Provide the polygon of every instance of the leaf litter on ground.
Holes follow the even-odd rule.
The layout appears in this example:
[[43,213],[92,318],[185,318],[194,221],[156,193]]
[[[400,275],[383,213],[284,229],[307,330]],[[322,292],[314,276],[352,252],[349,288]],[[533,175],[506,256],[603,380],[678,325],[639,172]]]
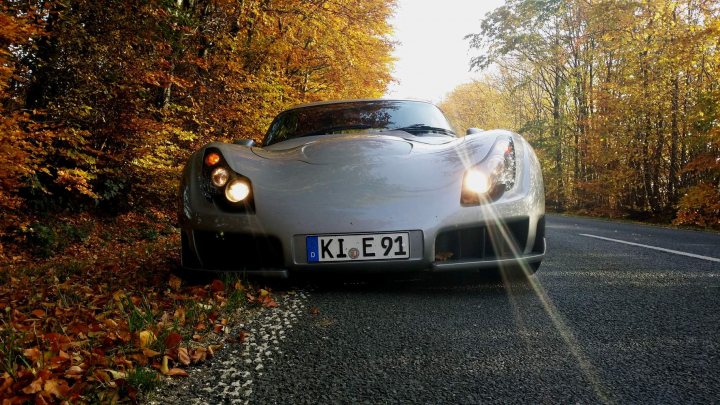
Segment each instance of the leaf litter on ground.
[[237,278],[216,279],[195,285],[188,284],[173,272],[178,266],[179,234],[170,232],[152,240],[136,240],[123,233],[140,223],[149,227],[156,224],[137,214],[132,213],[101,223],[95,218],[85,218],[95,229],[86,240],[47,260],[39,261],[22,251],[14,252],[11,261],[0,268],[5,283],[0,283],[0,398],[4,404],[45,403],[138,402],[143,393],[157,385],[161,375],[172,377],[187,376],[187,368],[208,360],[220,349],[231,325],[256,307],[274,308],[278,305],[269,289],[257,289]]

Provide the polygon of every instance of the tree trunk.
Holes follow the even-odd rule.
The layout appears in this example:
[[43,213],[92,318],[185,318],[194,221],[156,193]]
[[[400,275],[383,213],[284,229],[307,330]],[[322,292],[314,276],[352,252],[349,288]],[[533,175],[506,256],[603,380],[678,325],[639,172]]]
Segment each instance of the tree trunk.
[[677,179],[678,165],[677,159],[678,151],[679,128],[678,124],[679,106],[679,78],[676,72],[673,82],[672,100],[671,123],[671,134],[670,157],[669,177],[668,182],[668,195],[667,208],[670,209],[674,204],[676,200]]

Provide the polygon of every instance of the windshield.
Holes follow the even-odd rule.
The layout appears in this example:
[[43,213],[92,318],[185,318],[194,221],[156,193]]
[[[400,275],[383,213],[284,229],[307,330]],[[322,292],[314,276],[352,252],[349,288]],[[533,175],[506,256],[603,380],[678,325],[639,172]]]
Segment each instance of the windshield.
[[370,101],[354,101],[315,105],[292,109],[281,113],[272,123],[263,142],[265,146],[291,139],[306,136],[344,133],[373,132],[400,130],[416,135],[432,133],[451,136],[455,136],[446,118],[437,107],[429,103],[412,101],[372,100]]

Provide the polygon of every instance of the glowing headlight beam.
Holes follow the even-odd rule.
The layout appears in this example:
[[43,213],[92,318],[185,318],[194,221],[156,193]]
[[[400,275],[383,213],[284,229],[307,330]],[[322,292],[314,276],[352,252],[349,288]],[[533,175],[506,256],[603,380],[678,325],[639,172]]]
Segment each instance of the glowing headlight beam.
[[225,198],[232,203],[237,203],[242,201],[248,197],[250,193],[250,188],[248,184],[243,180],[235,179],[228,183],[225,189]]
[[464,180],[464,185],[465,189],[474,193],[480,194],[484,194],[488,192],[491,188],[492,182],[489,176],[479,170],[475,169],[471,169],[466,172]]

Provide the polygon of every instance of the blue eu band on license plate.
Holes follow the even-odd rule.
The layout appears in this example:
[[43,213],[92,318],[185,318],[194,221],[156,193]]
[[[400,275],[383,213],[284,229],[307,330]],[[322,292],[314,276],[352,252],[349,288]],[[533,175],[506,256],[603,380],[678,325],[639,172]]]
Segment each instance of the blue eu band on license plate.
[[402,233],[364,234],[340,235],[312,235],[306,237],[307,257],[308,263],[327,262],[358,261],[405,259],[409,258],[409,235],[406,231]]

